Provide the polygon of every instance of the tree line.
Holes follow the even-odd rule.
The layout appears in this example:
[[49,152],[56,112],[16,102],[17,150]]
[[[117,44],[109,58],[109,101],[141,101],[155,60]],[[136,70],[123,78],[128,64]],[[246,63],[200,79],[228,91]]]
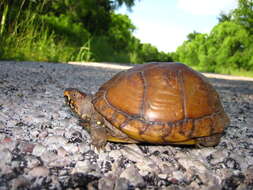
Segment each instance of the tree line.
[[186,63],[201,70],[206,71],[224,73],[230,74],[235,70],[240,70],[253,71],[253,0],[238,0],[238,7],[227,14],[221,13],[218,18],[219,22],[216,26],[215,25],[209,34],[199,33],[195,31],[192,33],[188,34],[187,39],[182,45],[177,48],[176,52],[173,53],[173,59],[182,62]]

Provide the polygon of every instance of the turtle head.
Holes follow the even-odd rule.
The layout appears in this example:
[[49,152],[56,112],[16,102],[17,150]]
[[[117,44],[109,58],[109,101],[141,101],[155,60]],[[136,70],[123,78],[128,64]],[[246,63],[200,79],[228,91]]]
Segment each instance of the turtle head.
[[69,88],[64,91],[64,95],[66,103],[66,104],[70,106],[71,110],[84,120],[90,120],[91,117],[93,112],[93,106],[91,102],[92,96],[93,95],[90,95],[80,91],[80,90],[72,88]]

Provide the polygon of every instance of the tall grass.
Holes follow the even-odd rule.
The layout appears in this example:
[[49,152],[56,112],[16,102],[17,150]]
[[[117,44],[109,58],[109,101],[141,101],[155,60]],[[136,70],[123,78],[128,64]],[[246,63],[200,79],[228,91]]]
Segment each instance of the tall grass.
[[[55,31],[53,27],[49,25],[48,20],[44,18],[36,12],[42,10],[44,1],[42,1],[41,5],[36,7],[40,10],[32,11],[31,9],[21,12],[22,6],[22,2],[15,19],[10,25],[6,26],[6,19],[8,15],[10,15],[8,4],[4,5],[4,10],[1,21],[0,34],[0,59],[4,60],[5,59],[25,60],[36,61],[66,62],[71,60],[86,61],[91,60],[90,46],[88,41],[78,46],[75,44],[71,43],[63,37],[59,37],[60,35]],[[66,23],[63,27],[71,29],[74,27],[69,27]],[[87,41],[87,35],[83,37],[84,40],[79,40],[79,42],[86,40]],[[25,0],[21,1],[24,3]],[[57,22],[58,24],[61,22]]]

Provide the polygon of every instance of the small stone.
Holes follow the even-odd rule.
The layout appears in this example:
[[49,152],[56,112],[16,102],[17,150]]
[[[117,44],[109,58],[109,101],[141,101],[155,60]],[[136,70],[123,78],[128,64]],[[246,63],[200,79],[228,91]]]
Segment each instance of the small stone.
[[207,172],[207,168],[204,164],[204,163],[198,160],[188,157],[189,158],[185,157],[182,157],[178,159],[178,161],[186,170],[193,169],[194,169],[199,172],[204,173],[206,170]]
[[185,177],[183,173],[180,171],[173,171],[171,177],[172,175],[172,179],[176,179],[178,181],[183,181]]
[[81,143],[79,144],[78,145],[78,151],[81,153],[85,153],[89,151],[90,149],[90,145],[87,143]]
[[106,176],[100,179],[98,183],[98,189],[108,190],[112,190],[114,186],[116,178],[112,175],[107,175],[109,176]]
[[21,151],[21,152],[28,153],[32,153],[35,146],[35,144],[24,142],[26,143],[22,143],[18,146],[21,146],[19,147]]
[[0,172],[0,176],[5,175],[7,175],[13,173],[12,167],[8,165],[7,165],[4,163],[0,162],[0,169],[1,167]]
[[55,150],[59,148],[60,147],[64,147],[67,143],[67,139],[61,136],[59,136],[53,135],[55,136],[50,136],[46,137],[45,141],[44,139],[44,144],[47,145],[49,150]]
[[46,151],[46,147],[45,146],[40,144],[36,144],[34,148],[33,147],[33,151],[32,154],[39,157]]
[[6,138],[5,137],[1,143],[0,141],[0,151],[2,151],[2,150],[7,148],[8,149],[11,151],[13,151],[17,144],[17,142],[11,138],[7,137]]
[[210,164],[215,165],[222,162],[224,159],[225,158],[228,156],[228,152],[224,150],[217,150],[217,151],[209,155],[208,158],[210,158],[209,160]]
[[162,179],[166,179],[168,175],[166,174],[158,174],[158,177]]
[[138,185],[142,185],[144,184],[144,180],[140,174],[139,173],[137,169],[134,165],[131,165],[128,167],[121,173],[120,178],[125,178],[130,181],[130,183],[136,186]]
[[59,147],[57,150],[57,155],[60,157],[64,157],[68,155],[68,153],[63,147]]
[[144,155],[138,147],[137,145],[133,144],[129,145],[128,145],[124,147],[124,148],[120,150],[121,154],[125,156],[127,158],[135,162],[139,162],[141,161],[146,162],[144,161],[148,161],[150,160],[146,157]]
[[57,158],[57,154],[53,152],[49,151],[44,151],[46,152],[42,152],[44,153],[40,156],[43,162],[48,163],[56,160]]
[[128,190],[129,188],[129,184],[130,186],[129,182],[130,181],[124,178],[120,178],[118,179],[117,179],[114,186],[114,190]]
[[139,173],[143,176],[147,175],[147,173],[154,173],[158,174],[162,171],[161,170],[158,165],[154,162],[150,160],[145,162],[143,162],[142,160],[140,161],[135,164],[138,169],[140,170]]
[[253,166],[252,168],[250,167],[246,170],[245,175],[245,183],[250,184],[252,184],[253,186]]
[[58,127],[54,129],[54,134],[58,136],[64,136],[66,131],[62,128],[61,128]]
[[1,164],[7,164],[11,163],[12,157],[12,155],[9,149],[6,148],[1,151],[0,152],[0,158]]
[[48,131],[42,131],[42,132],[38,134],[38,137],[41,139],[45,139],[48,135]]
[[27,188],[30,184],[29,178],[28,180],[26,177],[25,177],[21,175],[19,176],[18,177],[13,179],[11,182],[11,190],[15,190],[23,188]]
[[48,163],[48,166],[51,167],[65,167],[71,164],[72,161],[70,157],[62,157],[62,158],[57,156],[55,159]]
[[72,143],[67,143],[64,147],[67,152],[74,153],[78,152],[79,148],[78,150],[78,146]]
[[51,181],[52,179],[51,186],[52,184],[52,189],[60,189],[58,190],[62,189],[61,185],[57,176],[53,175],[52,177],[51,175]]
[[0,142],[3,143],[9,143],[13,141],[12,138],[8,137],[6,137]]
[[122,154],[120,150],[113,150],[109,152],[109,156],[115,159],[116,161],[121,155],[122,157]]
[[90,170],[95,169],[93,165],[87,160],[83,161],[78,161],[72,171],[71,174],[80,173],[88,173]]
[[43,166],[38,166],[40,167],[36,167],[29,171],[28,174],[29,175],[35,177],[43,176],[44,177],[49,176],[49,172],[50,173],[48,168],[47,168]]
[[40,160],[35,157],[36,156],[31,155],[27,155],[26,157],[25,155],[25,159],[27,162],[27,168],[33,168],[39,166],[41,164]]
[[[0,133],[0,143],[6,138],[6,134],[2,133]],[[1,127],[0,129],[1,131]]]

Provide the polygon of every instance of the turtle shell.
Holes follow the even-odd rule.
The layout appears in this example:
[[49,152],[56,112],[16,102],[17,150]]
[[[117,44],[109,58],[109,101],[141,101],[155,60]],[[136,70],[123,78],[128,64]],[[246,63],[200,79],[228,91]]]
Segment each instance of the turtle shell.
[[199,137],[204,137],[222,133],[229,120],[223,108],[218,94],[214,88],[203,75],[180,63],[150,63],[137,66],[131,69],[118,73],[111,79],[102,85],[96,93],[92,102],[96,110],[108,121],[113,125],[131,138],[141,142],[155,143],[160,144],[179,143]]

